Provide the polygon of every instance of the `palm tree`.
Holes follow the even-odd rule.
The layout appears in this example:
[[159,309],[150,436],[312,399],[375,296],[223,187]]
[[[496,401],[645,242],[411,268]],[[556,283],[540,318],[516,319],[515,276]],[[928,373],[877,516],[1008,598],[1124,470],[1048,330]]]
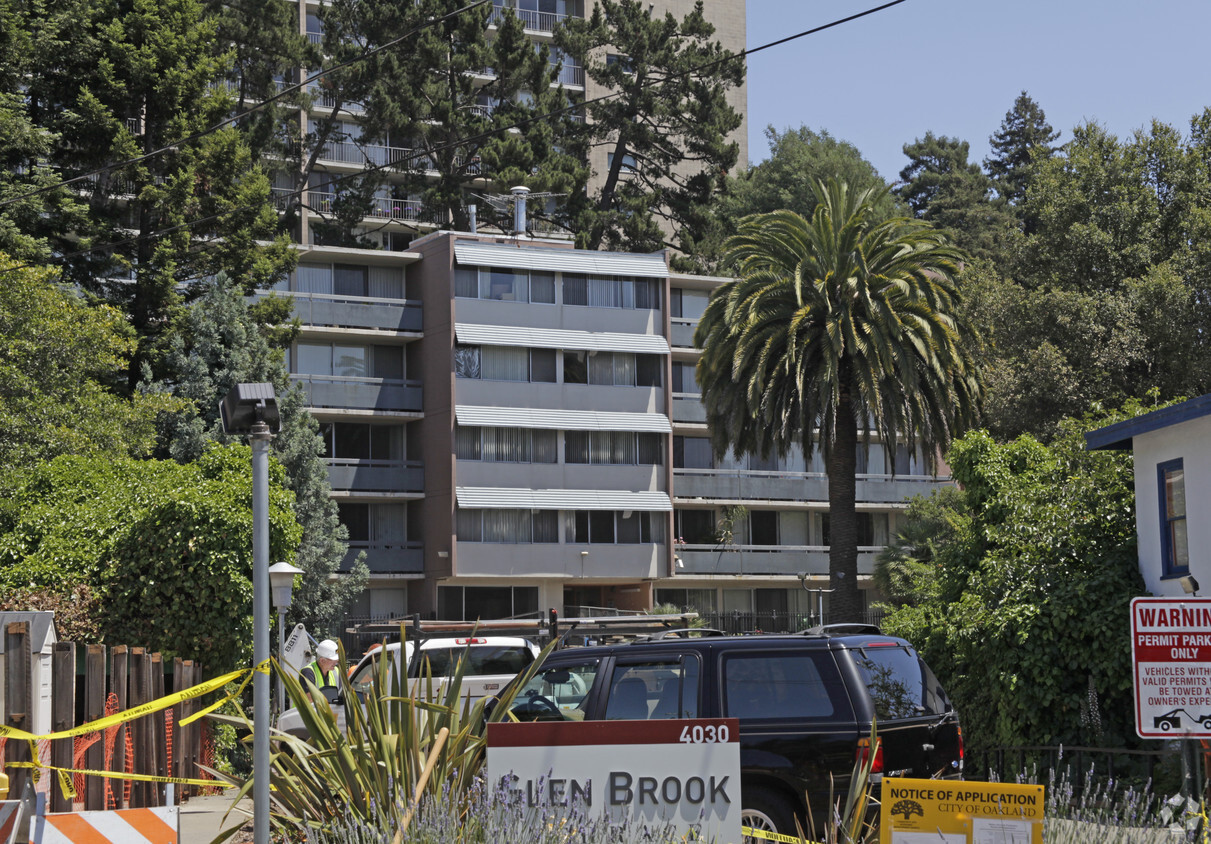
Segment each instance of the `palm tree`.
[[922,450],[928,462],[979,416],[983,380],[970,350],[968,333],[955,316],[959,297],[954,279],[964,256],[927,224],[903,218],[876,222],[873,209],[887,189],[856,192],[834,180],[815,184],[818,204],[810,221],[793,212],[781,211],[746,217],[726,244],[728,260],[739,277],[714,291],[694,337],[703,352],[697,372],[715,452],[782,454],[799,443],[807,456],[820,447],[826,463],[829,492],[831,613],[833,621],[860,621],[861,606],[857,580],[856,460],[858,444],[867,445],[872,433],[893,450],[898,443]]

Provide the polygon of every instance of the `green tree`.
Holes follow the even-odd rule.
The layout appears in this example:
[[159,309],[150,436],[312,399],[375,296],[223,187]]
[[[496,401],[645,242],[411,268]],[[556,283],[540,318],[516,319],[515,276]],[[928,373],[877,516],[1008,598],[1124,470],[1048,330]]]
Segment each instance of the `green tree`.
[[976,258],[993,259],[1001,255],[1017,227],[1013,216],[1006,210],[1004,200],[992,198],[993,184],[976,163],[968,163],[969,146],[967,142],[927,132],[925,137],[904,145],[903,150],[910,162],[900,173],[896,194],[906,202],[916,216],[947,231],[957,246]]
[[[948,458],[963,491],[931,503],[910,506],[908,533],[944,523],[931,546],[932,562],[923,576],[907,581],[899,606],[882,619],[884,630],[911,639],[937,673],[961,712],[969,748],[978,751],[998,746],[1074,744],[1115,747],[1132,745],[1132,679],[1130,645],[1121,634],[1131,598],[1144,593],[1137,566],[1132,462],[1129,454],[1085,451],[1083,432],[1143,411],[1137,404],[1123,412],[1082,420],[1066,420],[1051,447],[1027,436],[999,444],[985,432],[972,432],[954,443]],[[1103,716],[1098,723],[1086,717],[1091,688]]]
[[741,125],[741,117],[727,101],[727,93],[744,81],[744,63],[711,38],[715,29],[705,18],[701,0],[680,22],[670,13],[657,17],[639,0],[600,0],[589,19],[569,19],[554,39],[557,46],[584,69],[586,77],[614,97],[589,103],[581,131],[589,148],[606,152],[606,171],[598,174],[588,190],[572,197],[567,210],[580,247],[651,251],[665,247],[664,231],[671,232],[673,242],[685,252],[710,229],[711,202],[738,158],[738,145],[726,137]]
[[1061,135],[1047,122],[1043,109],[1023,90],[1005,116],[999,129],[989,138],[992,154],[983,162],[996,187],[998,194],[1012,206],[1020,206],[1025,198],[1030,180],[1032,168],[1037,162],[1050,158],[1057,150],[1051,145]]
[[[0,505],[0,591],[34,587],[69,595],[81,583],[99,594],[100,626],[109,641],[145,646],[168,655],[200,660],[210,669],[223,672],[248,659],[252,637],[252,488],[250,448],[235,445],[210,448],[198,461],[188,464],[120,457],[62,455],[23,474]],[[291,560],[300,535],[280,465],[270,461],[269,537],[271,559]]]
[[860,430],[873,428],[886,444],[921,448],[927,460],[978,417],[982,383],[956,312],[959,296],[953,277],[963,256],[926,224],[901,218],[875,223],[876,190],[852,191],[843,182],[818,183],[817,206],[810,222],[790,211],[748,217],[727,247],[740,277],[713,292],[694,339],[703,352],[697,372],[716,453],[782,453],[799,444],[807,454],[820,447],[827,465],[831,530],[830,569],[833,617],[840,621],[858,620],[861,607],[857,579],[856,460]]
[[[171,338],[165,358],[166,379],[143,387],[150,394],[168,392],[189,404],[186,411],[163,417],[161,438],[163,453],[185,463],[200,459],[213,442],[231,442],[222,431],[217,408],[222,397],[237,383],[273,382],[283,426],[271,445],[271,453],[285,469],[285,485],[294,493],[293,510],[303,530],[295,563],[305,571],[290,610],[292,618],[323,630],[335,631],[352,599],[364,589],[369,573],[360,560],[347,575],[335,577],[347,549],[347,530],[338,520],[336,505],[332,500],[318,423],[307,410],[304,388],[289,381],[280,349],[272,347],[238,292],[229,288],[221,275],[188,310]],[[285,301],[273,297],[262,301],[262,311],[274,305]]]
[[138,382],[143,362],[154,362],[162,333],[184,300],[181,289],[223,269],[245,289],[270,286],[294,260],[293,252],[278,235],[278,220],[270,201],[269,183],[238,129],[229,128],[186,141],[229,115],[232,103],[224,84],[233,59],[216,37],[217,21],[206,16],[199,0],[106,0],[94,3],[65,0],[57,4],[24,4],[18,23],[28,35],[31,57],[24,79],[29,120],[53,142],[45,161],[54,170],[71,177],[143,155],[149,156],[116,169],[105,169],[80,184],[87,193],[88,218],[59,224],[50,246],[64,258],[66,279],[124,308],[140,342],[127,373],[129,387]]
[[114,389],[124,381],[126,364],[135,347],[135,336],[121,313],[112,307],[93,307],[55,283],[56,272],[43,268],[18,269],[14,262],[0,254],[0,382],[0,463],[11,470],[29,467],[64,453],[147,456],[154,446],[156,412],[169,412],[173,403],[159,397],[137,397],[132,401],[118,396]]
[[[733,222],[751,214],[790,210],[809,220],[818,202],[813,186],[819,181],[836,180],[850,185],[853,190],[885,187],[885,183],[876,170],[850,142],[834,138],[827,130],[814,131],[806,126],[779,132],[771,125],[764,132],[769,144],[770,154],[765,160],[744,170],[728,180],[728,190],[720,204],[724,215]],[[878,199],[877,218],[884,219],[902,214],[904,209],[894,194],[884,194]]]

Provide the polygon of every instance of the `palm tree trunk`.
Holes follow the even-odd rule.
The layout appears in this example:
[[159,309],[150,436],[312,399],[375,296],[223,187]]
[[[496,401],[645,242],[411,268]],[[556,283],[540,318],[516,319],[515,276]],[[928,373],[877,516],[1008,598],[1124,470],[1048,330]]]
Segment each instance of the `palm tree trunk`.
[[828,619],[829,623],[862,622],[862,604],[858,588],[856,492],[856,468],[857,424],[848,395],[843,394],[837,408],[835,434],[827,464],[830,524],[830,548],[829,552],[830,588],[834,590],[830,597]]

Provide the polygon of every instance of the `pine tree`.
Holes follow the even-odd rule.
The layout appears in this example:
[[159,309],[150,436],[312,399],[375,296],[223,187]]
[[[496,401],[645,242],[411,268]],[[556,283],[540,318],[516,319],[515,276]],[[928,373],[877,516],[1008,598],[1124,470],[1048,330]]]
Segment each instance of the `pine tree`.
[[899,173],[900,185],[895,191],[909,206],[916,216],[948,231],[956,245],[973,256],[994,259],[1000,256],[1004,243],[1015,227],[1012,215],[1006,211],[1004,199],[992,198],[993,183],[977,164],[968,162],[969,143],[927,132],[925,137],[904,145],[903,150],[911,162]]
[[1013,206],[1020,206],[1024,200],[1033,162],[1053,156],[1057,150],[1052,144],[1060,135],[1046,120],[1043,110],[1023,89],[1002,122],[999,130],[989,138],[993,155],[985,159],[984,164],[996,187],[998,194]]
[[[189,294],[189,287],[221,270],[245,290],[269,286],[293,263],[293,253],[282,239],[267,248],[259,244],[277,239],[279,222],[270,202],[269,182],[238,129],[228,128],[186,141],[229,115],[233,104],[224,83],[231,71],[229,56],[217,37],[217,19],[206,16],[199,0],[136,0],[132,2],[65,0],[25,6],[18,22],[28,34],[31,57],[25,77],[30,122],[53,138],[46,164],[68,177],[102,170],[74,187],[85,194],[88,213],[59,227],[49,241],[52,249],[65,257],[65,279],[122,307],[139,336],[139,347],[131,363],[128,383],[136,384],[144,363],[155,363],[165,331]],[[105,169],[140,156],[148,156],[116,169]]]
[[727,92],[744,82],[744,64],[711,38],[715,28],[706,20],[701,0],[680,22],[671,13],[656,18],[640,0],[601,0],[589,19],[571,19],[556,37],[556,44],[585,69],[586,77],[616,96],[587,105],[588,119],[581,131],[590,148],[606,150],[607,168],[594,188],[571,199],[568,211],[580,247],[651,251],[665,247],[664,231],[671,231],[674,243],[683,247],[699,238],[708,225],[711,214],[709,203],[722,188],[727,173],[737,163],[738,145],[726,138],[741,124],[741,116],[727,103]]

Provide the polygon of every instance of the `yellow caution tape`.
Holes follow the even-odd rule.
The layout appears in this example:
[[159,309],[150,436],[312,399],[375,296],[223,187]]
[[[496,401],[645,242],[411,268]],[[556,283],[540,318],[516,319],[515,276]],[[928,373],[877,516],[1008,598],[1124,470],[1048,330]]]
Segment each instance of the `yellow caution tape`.
[[240,693],[254,672],[269,674],[269,660],[251,669],[240,669],[148,703],[68,729],[39,735],[32,734],[16,728],[0,725],[0,738],[12,738],[32,741],[46,739],[62,739],[100,731],[211,693],[240,678],[244,678],[239,688],[217,703],[181,721],[179,725],[184,726],[212,711]]
[[23,768],[40,769],[56,771],[64,796],[70,798],[77,795],[72,782],[72,775],[78,774],[124,780],[192,785],[203,787],[227,787],[226,783],[216,780],[205,780],[189,778],[171,777],[111,771],[62,768],[31,762],[8,762],[7,768]]
[[742,834],[747,837],[779,842],[783,842],[783,844],[818,844],[805,838],[760,830],[756,830],[750,827],[742,826],[741,829]]

